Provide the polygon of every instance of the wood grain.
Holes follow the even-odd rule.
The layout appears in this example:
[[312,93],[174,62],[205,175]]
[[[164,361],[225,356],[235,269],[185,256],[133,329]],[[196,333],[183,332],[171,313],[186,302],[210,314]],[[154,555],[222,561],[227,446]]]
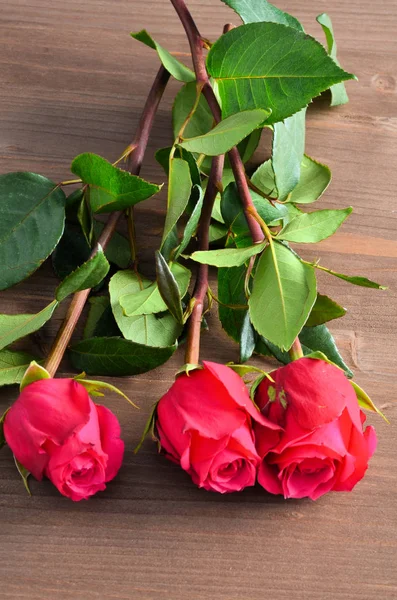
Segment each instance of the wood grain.
[[[348,82],[349,105],[330,110],[323,98],[308,110],[307,153],[332,167],[333,182],[323,199],[323,207],[354,206],[355,210],[336,238],[305,250],[307,258],[321,258],[322,264],[346,273],[365,275],[390,287],[386,293],[355,287],[321,273],[321,290],[348,307],[348,316],[331,326],[347,362],[355,371],[356,377],[391,420],[390,426],[371,416],[379,434],[379,446],[366,477],[351,494],[333,494],[316,501],[284,501],[254,489],[224,498],[196,489],[185,474],[158,455],[149,441],[138,456],[132,454],[150,406],[166,390],[183,358],[181,352],[166,365],[150,374],[121,380],[119,385],[142,409],[135,412],[119,398],[110,397],[107,404],[119,414],[127,447],[125,465],[108,490],[88,502],[74,504],[60,496],[49,483],[32,482],[33,498],[28,498],[15,470],[9,450],[4,448],[0,456],[0,570],[2,599],[59,600],[264,600],[389,600],[397,598],[397,409],[396,229],[397,79],[397,14],[395,0],[309,0],[280,0],[277,5],[299,17],[309,33],[322,37],[314,16],[326,10],[333,17],[342,65],[359,76],[359,83]],[[158,66],[156,54],[131,39],[128,33],[145,27],[170,50],[187,51],[183,33],[168,0],[96,0],[52,2],[45,0],[0,0],[0,171],[33,170],[58,180],[68,178],[71,159],[82,151],[93,151],[115,160],[131,139],[145,97]],[[51,298],[56,282],[48,263],[27,282],[0,294],[0,312],[35,312]],[[164,219],[164,194],[137,210],[144,269],[151,272],[154,248]],[[178,84],[171,85],[161,106],[143,175],[160,183],[163,175],[153,159],[154,150],[171,142],[170,107]],[[226,21],[239,19],[217,0],[191,0],[190,6],[205,37],[216,39]],[[203,357],[223,361],[237,359],[237,349],[218,328],[215,314],[210,316],[211,331],[204,336]],[[29,343],[44,346],[52,339],[65,309],[61,307],[41,338]],[[16,397],[15,389],[1,390],[0,413]],[[268,139],[260,150],[258,161],[266,158]]]

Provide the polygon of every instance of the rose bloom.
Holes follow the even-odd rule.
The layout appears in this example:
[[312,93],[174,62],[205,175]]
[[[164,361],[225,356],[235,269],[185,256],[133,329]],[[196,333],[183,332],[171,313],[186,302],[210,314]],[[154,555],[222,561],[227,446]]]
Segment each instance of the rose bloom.
[[103,406],[94,404],[84,386],[72,379],[43,379],[26,386],[5,417],[4,432],[5,438],[16,458],[36,479],[41,480],[46,475],[63,495],[77,501],[88,498],[97,492],[105,489],[106,483],[115,477],[121,465],[124,451],[124,444],[120,437],[120,428],[118,420],[112,412]]
[[259,423],[255,423],[256,448],[262,460],[258,476],[259,483],[271,494],[283,494],[285,498],[299,498],[308,497],[313,500],[330,491],[350,491],[362,478],[367,468],[369,459],[375,451],[377,440],[373,427],[362,428],[366,417],[359,407],[354,389],[342,371],[338,368],[322,360],[301,358],[270,373],[274,383],[265,378],[258,387],[255,400],[261,411],[271,422],[280,426],[280,431],[271,430]]
[[211,362],[204,362],[204,368],[178,376],[171,388],[158,402],[156,426],[159,442],[167,457],[178,464],[189,473],[194,483],[207,490],[223,493],[238,491],[255,484],[257,470],[260,460],[254,444],[254,438],[251,425],[253,420],[260,422],[270,430],[277,427],[260,414],[250,399],[247,388],[241,378],[229,367]]

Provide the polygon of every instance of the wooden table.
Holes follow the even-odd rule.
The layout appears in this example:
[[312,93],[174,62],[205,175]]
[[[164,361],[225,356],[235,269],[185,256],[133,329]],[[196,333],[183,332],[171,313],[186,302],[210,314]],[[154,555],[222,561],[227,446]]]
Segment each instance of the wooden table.
[[[350,286],[337,279],[321,277],[321,289],[350,309],[346,317],[331,326],[348,364],[355,370],[356,378],[391,420],[391,426],[370,415],[379,435],[379,446],[366,477],[351,494],[331,494],[317,501],[287,501],[266,495],[259,488],[224,497],[197,490],[184,473],[157,454],[150,440],[137,457],[132,452],[152,403],[166,390],[183,358],[182,350],[164,367],[140,377],[122,379],[117,383],[143,410],[134,411],[120,399],[112,397],[106,402],[120,417],[127,448],[124,467],[107,491],[87,502],[73,503],[59,495],[49,482],[32,482],[33,497],[29,499],[17,474],[8,448],[0,454],[0,595],[1,599],[72,600],[238,600],[389,600],[397,598],[397,445],[396,374],[397,368],[396,269],[397,37],[397,8],[394,0],[309,0],[281,0],[277,5],[299,17],[308,32],[322,37],[314,16],[326,10],[333,17],[342,65],[359,76],[359,83],[348,83],[349,105],[331,110],[324,99],[316,103],[308,112],[307,153],[331,166],[334,180],[321,205],[334,208],[354,205],[355,212],[337,236],[305,251],[309,258],[321,256],[322,263],[347,273],[365,275],[389,286],[387,293]],[[129,31],[145,27],[170,50],[187,51],[185,36],[168,0],[62,0],[0,0],[1,41],[0,138],[1,172],[27,170],[43,173],[55,180],[67,179],[70,160],[81,151],[92,151],[114,160],[130,141],[145,97],[158,66],[156,54],[128,37]],[[50,264],[46,264],[30,281],[0,294],[0,312],[33,312],[44,306],[56,287]],[[149,271],[164,215],[164,194],[138,209],[139,239],[143,247],[143,268]],[[160,108],[143,175],[157,182],[164,178],[153,158],[154,150],[171,142],[170,106],[178,84],[172,83]],[[218,0],[191,0],[190,5],[204,34],[213,40],[226,22],[239,20]],[[217,328],[215,313],[210,318],[211,331],[204,336],[202,357],[220,361],[237,360],[237,347]],[[61,308],[40,341],[45,346],[53,337],[65,310]],[[16,397],[15,389],[1,389],[0,412]]]

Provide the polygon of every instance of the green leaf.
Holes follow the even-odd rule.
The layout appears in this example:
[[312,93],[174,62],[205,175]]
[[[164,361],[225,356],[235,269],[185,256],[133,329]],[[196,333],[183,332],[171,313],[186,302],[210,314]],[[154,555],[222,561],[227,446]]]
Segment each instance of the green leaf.
[[242,326],[241,330],[240,345],[240,362],[243,363],[248,361],[251,357],[254,351],[256,343],[256,336],[255,331],[251,323],[248,311],[247,311],[244,317]]
[[[173,105],[172,114],[174,138],[177,137],[186,119],[190,113],[195,103],[197,95],[197,88],[196,83],[188,83],[181,88],[176,97]],[[214,118],[206,100],[202,93],[196,109],[184,131],[184,135],[189,138],[194,138],[207,133],[213,127]]]
[[[14,351],[4,349],[0,351],[0,386],[9,385],[20,383],[26,370],[34,359],[31,355],[24,352]],[[0,446],[1,448],[1,441]]]
[[37,174],[25,172],[7,173],[0,176],[0,260],[1,267],[0,274],[0,291],[8,288],[26,278],[34,272],[54,250],[63,233],[65,214],[65,194],[54,182]]
[[218,296],[220,303],[218,308],[220,321],[225,332],[235,341],[239,343],[241,338],[241,332],[245,316],[249,310],[237,309],[230,308],[230,306],[242,306],[247,305],[247,299],[245,293],[245,287],[246,267],[243,265],[239,267],[223,268],[218,269]]
[[383,414],[376,406],[370,398],[362,388],[358,384],[351,380],[350,382],[354,389],[356,394],[358,403],[362,408],[375,412],[379,415],[388,423],[389,423],[388,419]]
[[249,310],[252,323],[258,333],[285,351],[289,349],[305,323],[317,296],[314,270],[301,262],[298,257],[282,244],[273,242],[264,252],[259,261],[254,278],[253,290],[249,300]]
[[9,407],[3,414],[0,418],[0,450],[2,449],[6,442],[4,434],[4,422],[7,414],[9,410]]
[[[201,178],[199,169],[195,158],[192,153],[184,149],[179,146],[178,145],[175,149],[174,157],[183,159],[189,164],[190,174],[193,186],[201,186]],[[164,147],[157,150],[155,154],[155,158],[162,167],[167,175],[169,177],[169,160],[172,147]]]
[[352,212],[352,206],[344,209],[328,210],[320,210],[310,213],[304,213],[291,220],[282,230],[276,238],[279,239],[299,243],[316,243],[329,237],[335,233],[335,232]]
[[256,22],[271,22],[281,24],[303,31],[303,27],[296,18],[282,11],[275,6],[265,0],[221,0],[236,12],[241,18],[245,24]]
[[[300,181],[286,200],[289,202],[304,204],[311,203],[319,199],[327,188],[331,180],[331,173],[328,167],[305,155],[302,161],[300,171]],[[269,159],[257,169],[251,178],[252,183],[265,193],[269,195],[276,196],[275,190],[276,186],[271,163]]]
[[190,197],[192,186],[192,182],[190,174],[189,164],[184,160],[177,158],[170,159],[170,166],[168,186],[167,207],[167,213],[163,233],[161,246],[163,246],[165,241],[183,213],[186,207]]
[[284,201],[296,186],[300,179],[301,165],[304,155],[305,141],[305,127],[306,107],[302,110],[281,122],[275,123],[274,128],[272,151],[272,164],[277,192],[277,196],[280,201]]
[[238,248],[228,248],[216,250],[204,251],[196,251],[189,257],[193,260],[200,263],[218,267],[236,267],[242,265],[252,257],[262,252],[267,244],[267,240],[260,243],[248,247]]
[[173,56],[164,48],[154,40],[146,30],[142,30],[138,32],[130,34],[133,38],[143,43],[147,46],[157,51],[159,57],[161,62],[167,71],[176,79],[183,82],[195,82],[195,75],[193,71],[178,60]]
[[355,77],[337,66],[324,49],[315,39],[290,27],[270,22],[266,23],[253,23],[236,28],[221,36],[212,46],[207,59],[208,73],[215,79],[222,104],[223,117],[249,109],[260,108],[273,110],[267,124],[283,120],[305,107],[313,98],[334,84]]
[[153,347],[136,343],[117,337],[109,338],[93,338],[81,341],[73,345],[70,349],[70,358],[75,368],[86,373],[104,376],[132,376],[147,372],[163,364],[170,358],[177,348],[176,344],[169,347]]
[[[108,261],[123,269],[127,268],[131,260],[131,249],[128,240],[122,235],[116,231],[112,236],[108,243],[105,251],[105,255]],[[98,239],[104,227],[103,223],[94,220],[94,230],[96,239]]]
[[343,317],[346,313],[346,309],[345,309],[330,298],[325,295],[318,294],[314,305],[305,326],[311,327],[323,324],[331,320]]
[[133,271],[119,271],[110,280],[109,288],[113,313],[119,328],[125,338],[139,344],[156,347],[165,347],[174,345],[182,330],[182,326],[175,321],[171,314],[167,312],[158,314],[138,315],[131,317],[125,316],[119,301],[121,296],[125,296],[129,295],[133,296],[143,289],[147,288],[153,284]]
[[[159,313],[167,310],[167,306],[162,298],[156,281],[155,282],[134,294],[127,294],[120,296],[120,303],[124,311],[124,314],[129,317],[138,315]],[[190,281],[191,274],[190,270],[178,263],[172,263],[170,267],[173,274],[179,287],[181,297],[183,298],[187,292]]]
[[226,238],[228,231],[226,227],[223,224],[214,222],[210,225],[209,232],[209,240],[210,244],[219,244],[222,239],[223,241],[225,237]]
[[14,454],[14,458],[15,464],[20,475],[23,481],[24,486],[26,490],[30,497],[32,495],[29,486],[28,479],[31,474],[16,458]]
[[336,345],[334,338],[325,324],[314,327],[304,327],[299,336],[300,342],[313,351],[319,351],[325,354],[328,358],[330,360],[346,372],[348,377],[352,377],[354,375],[344,361]]
[[158,287],[160,294],[168,309],[178,323],[183,324],[183,313],[181,296],[178,284],[167,262],[158,250],[156,252],[155,256],[156,266],[156,278]]
[[[45,379],[50,379],[51,377],[50,373],[46,369],[40,365],[34,360],[32,360],[26,369],[20,382],[20,392],[27,386],[37,381]],[[3,353],[8,351],[3,350]]]
[[150,432],[153,436],[155,424],[156,413],[158,402],[156,402],[153,407],[151,411],[147,420],[139,442],[137,446],[133,449],[134,455],[138,453],[144,442]]
[[192,237],[195,233],[197,229],[202,209],[203,204],[204,194],[202,188],[198,186],[194,186],[198,193],[198,200],[185,227],[183,235],[182,240],[174,256],[174,260],[178,260],[177,259],[187,247]]
[[86,339],[91,337],[95,337],[95,330],[100,320],[106,311],[110,306],[110,299],[106,296],[95,296],[88,299],[90,307],[84,329],[83,338]]
[[[341,65],[337,59],[337,46],[335,40],[331,18],[326,13],[322,13],[317,18],[318,23],[320,24],[326,37],[328,52],[337,65]],[[330,87],[331,95],[331,106],[336,106],[346,104],[349,100],[344,83],[340,83]]]
[[88,196],[90,196],[86,189],[84,193],[77,211],[77,221],[79,222],[82,231],[87,241],[90,246],[94,243],[94,223]]
[[56,289],[56,299],[60,302],[63,300],[69,295],[79,291],[92,288],[98,285],[108,273],[110,266],[104,254],[101,246],[98,246],[98,250],[94,256],[75,270],[75,271],[66,277]]
[[[243,210],[236,183],[232,182],[227,186],[222,195],[221,204],[221,212],[224,222],[232,233],[238,236],[246,235],[248,230],[247,222]],[[251,190],[249,191],[254,204],[260,216],[267,224],[284,218],[288,212],[286,206],[278,203],[273,206],[270,202]]]
[[114,166],[104,158],[92,153],[82,153],[73,160],[71,167],[71,171],[82,179],[84,183],[89,185],[89,199],[91,208],[94,213],[105,213],[122,210],[130,207],[156,194],[162,187],[148,182],[139,177],[131,174]]
[[36,331],[42,327],[51,317],[58,304],[58,301],[54,300],[40,312],[36,314],[4,315],[4,314],[0,315],[0,350],[11,344],[11,343]]
[[180,144],[180,146],[192,152],[213,156],[224,154],[244,139],[255,129],[261,126],[270,115],[270,111],[265,111],[261,109],[256,109],[241,112],[226,118],[219,123],[207,133],[194,138],[185,138]]
[[336,277],[341,279],[354,285],[375,289],[385,290],[388,288],[381,285],[365,277],[359,276],[349,276],[344,274],[338,273],[332,270],[322,266],[316,263],[304,263],[313,267],[328,273]]
[[62,280],[78,268],[83,263],[89,259],[91,249],[83,233],[79,224],[73,223],[66,221],[64,233],[60,241],[52,254],[52,262],[55,273]]

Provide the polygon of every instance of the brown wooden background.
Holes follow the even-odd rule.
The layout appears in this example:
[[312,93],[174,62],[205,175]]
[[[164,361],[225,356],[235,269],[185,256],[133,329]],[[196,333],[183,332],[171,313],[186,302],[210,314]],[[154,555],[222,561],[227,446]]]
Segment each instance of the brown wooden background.
[[[308,111],[307,152],[331,166],[334,180],[323,201],[323,207],[354,206],[355,212],[337,236],[305,251],[309,258],[321,256],[322,263],[347,273],[364,275],[389,285],[387,293],[350,286],[337,279],[321,277],[321,289],[350,309],[348,315],[331,327],[355,376],[391,420],[390,426],[371,416],[379,435],[379,446],[366,477],[351,494],[333,494],[316,501],[287,501],[266,495],[258,488],[224,498],[196,489],[185,474],[158,455],[149,440],[137,457],[132,452],[152,403],[166,390],[183,358],[182,351],[166,366],[140,377],[119,380],[120,387],[143,408],[139,413],[117,398],[109,398],[108,405],[119,414],[127,447],[124,466],[108,490],[90,501],[75,504],[61,497],[49,482],[32,482],[33,498],[28,498],[15,470],[10,452],[5,448],[0,455],[0,598],[42,600],[152,600],[365,600],[397,598],[397,443],[396,377],[397,363],[396,274],[397,36],[397,6],[395,0],[306,0],[280,0],[277,5],[300,18],[308,32],[322,37],[314,16],[326,10],[333,17],[342,65],[359,76],[359,82],[347,84],[351,103],[331,111],[322,99]],[[72,157],[83,151],[97,152],[114,161],[130,140],[158,63],[156,54],[128,37],[129,32],[145,27],[170,50],[187,51],[183,32],[168,0],[62,0],[0,0],[0,172],[31,169],[57,180],[69,178],[68,167]],[[0,294],[0,312],[33,312],[47,304],[56,284],[48,263],[30,281]],[[163,222],[164,195],[138,209],[139,237],[143,247],[143,269],[151,270],[152,253]],[[160,182],[164,177],[152,158],[155,149],[171,142],[170,106],[178,84],[173,83],[162,102],[143,175]],[[239,19],[217,0],[191,0],[190,5],[204,36],[215,39],[226,21]],[[236,360],[238,350],[216,326],[215,315],[211,316],[212,330],[204,336],[203,357],[219,361]],[[38,344],[45,345],[52,339],[64,311],[62,307]],[[15,389],[1,390],[0,414],[15,396]]]

